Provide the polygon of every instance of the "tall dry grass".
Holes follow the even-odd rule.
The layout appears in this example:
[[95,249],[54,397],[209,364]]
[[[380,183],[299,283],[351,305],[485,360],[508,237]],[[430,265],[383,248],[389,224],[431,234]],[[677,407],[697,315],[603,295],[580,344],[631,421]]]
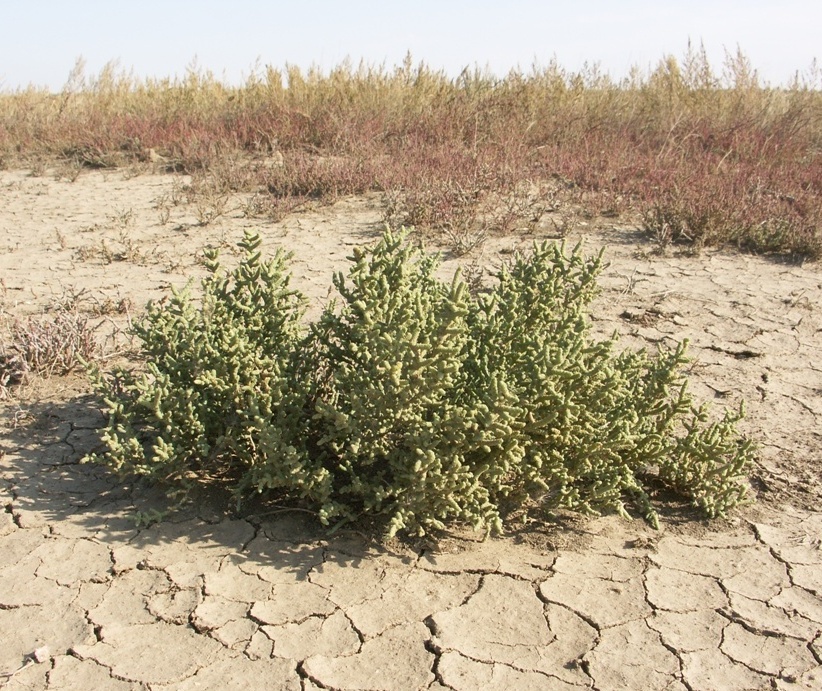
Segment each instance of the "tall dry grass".
[[63,90],[56,94],[34,87],[0,95],[0,162],[9,167],[62,159],[76,166],[101,167],[128,165],[158,153],[176,170],[189,172],[216,194],[238,190],[253,191],[257,212],[281,213],[304,201],[379,190],[385,194],[387,216],[441,231],[463,244],[482,233],[528,224],[561,201],[583,205],[590,213],[633,214],[660,243],[689,242],[696,246],[729,244],[755,252],[772,252],[816,259],[822,256],[820,187],[822,183],[822,76],[814,69],[785,87],[764,85],[744,54],[729,54],[719,73],[709,64],[704,51],[690,48],[682,59],[666,58],[652,71],[635,70],[618,82],[594,67],[571,73],[555,63],[498,78],[478,70],[465,70],[456,80],[411,59],[393,68],[343,64],[327,73],[293,67],[257,71],[240,87],[226,85],[207,72],[192,70],[182,79],[138,80],[110,65],[95,77],[86,77],[79,63]]

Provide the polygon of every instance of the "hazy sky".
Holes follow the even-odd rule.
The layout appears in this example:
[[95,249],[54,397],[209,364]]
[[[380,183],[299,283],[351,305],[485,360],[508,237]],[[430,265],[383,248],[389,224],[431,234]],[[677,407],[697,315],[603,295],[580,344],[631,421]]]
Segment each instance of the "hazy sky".
[[117,59],[121,68],[141,77],[183,76],[193,61],[228,82],[238,82],[259,65],[333,66],[345,58],[393,66],[410,50],[414,59],[456,75],[466,66],[487,67],[500,76],[517,66],[527,70],[533,63],[547,64],[554,56],[565,69],[576,71],[586,62],[596,62],[615,79],[624,76],[632,64],[646,70],[666,55],[683,56],[689,39],[697,46],[702,41],[716,70],[720,69],[726,49],[734,53],[739,46],[763,78],[774,84],[789,80],[797,71],[806,72],[816,56],[822,59],[822,0],[619,0],[565,1],[507,0],[503,2],[451,0],[337,0],[291,0],[287,2],[190,0],[0,0],[0,89],[8,91],[32,84],[60,90],[79,56],[85,58],[87,74],[94,75],[108,62]]

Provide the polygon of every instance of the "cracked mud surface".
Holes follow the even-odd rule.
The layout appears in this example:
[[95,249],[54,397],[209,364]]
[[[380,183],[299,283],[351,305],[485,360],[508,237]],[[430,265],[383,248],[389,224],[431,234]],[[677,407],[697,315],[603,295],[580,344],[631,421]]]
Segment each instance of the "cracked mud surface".
[[[587,519],[560,517],[554,525],[520,527],[507,538],[480,542],[472,535],[450,535],[438,543],[378,545],[356,531],[328,536],[305,513],[271,510],[239,518],[216,510],[210,502],[139,528],[133,515],[162,511],[169,502],[156,491],[118,483],[102,468],[77,463],[94,446],[102,417],[79,376],[32,382],[17,401],[1,401],[0,443],[0,687],[19,689],[600,689],[822,689],[822,391],[822,274],[818,265],[799,266],[724,252],[658,257],[630,229],[582,227],[590,250],[607,243],[610,265],[601,278],[593,325],[603,335],[618,330],[629,348],[690,338],[692,387],[698,399],[729,406],[748,401],[744,431],[760,440],[760,458],[751,478],[758,501],[724,521],[700,522],[673,500],[663,512],[661,531],[614,517]],[[205,228],[194,226],[191,209],[175,206],[170,225],[161,225],[152,204],[176,182],[164,175],[124,180],[120,174],[87,173],[71,184],[8,171],[0,173],[0,267],[3,312],[11,318],[40,312],[80,290],[93,304],[130,298],[136,307],[202,271],[195,257],[206,243],[235,242],[249,225],[262,230],[269,250],[281,244],[295,253],[295,283],[319,304],[326,298],[332,270],[342,268],[351,248],[379,233],[379,210],[374,199],[350,199],[328,208],[300,212],[275,225],[230,215]],[[124,230],[133,246],[132,260],[106,262],[79,249],[122,243]],[[532,239],[487,241],[481,260],[493,266],[509,250]],[[133,212],[128,227],[119,227],[126,209]]]

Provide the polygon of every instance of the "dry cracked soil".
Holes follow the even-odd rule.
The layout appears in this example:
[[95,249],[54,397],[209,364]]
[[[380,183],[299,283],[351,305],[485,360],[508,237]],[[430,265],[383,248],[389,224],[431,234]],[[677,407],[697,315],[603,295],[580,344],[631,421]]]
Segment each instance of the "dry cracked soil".
[[[606,244],[608,265],[592,316],[596,333],[620,332],[625,347],[651,347],[689,338],[691,387],[698,399],[722,406],[748,401],[744,432],[758,440],[760,451],[750,482],[757,501],[721,521],[704,522],[672,499],[664,505],[661,530],[611,516],[584,519],[560,515],[548,524],[522,524],[504,538],[481,540],[472,534],[449,533],[436,542],[377,542],[361,531],[326,533],[305,513],[263,506],[241,516],[226,513],[206,495],[196,506],[165,516],[168,499],[152,488],[123,485],[102,468],[78,462],[95,445],[103,416],[83,376],[31,378],[2,405],[0,424],[0,686],[12,689],[306,689],[575,689],[822,689],[822,451],[822,274],[820,268],[722,251],[659,254],[630,224],[592,218],[577,225],[571,240],[584,239],[591,252]],[[302,210],[277,223],[245,218],[241,198],[213,223],[198,226],[194,207],[180,194],[186,178],[158,175],[126,176],[121,172],[88,172],[73,182],[4,170],[0,176],[0,298],[7,323],[72,303],[95,319],[110,358],[124,346],[122,328],[145,304],[204,272],[198,258],[206,245],[232,247],[248,226],[262,231],[268,252],[281,245],[294,253],[295,284],[312,299],[314,312],[328,299],[331,273],[344,268],[352,247],[372,241],[381,231],[379,199],[367,197]],[[549,233],[491,239],[466,259],[446,256],[442,271],[448,276],[461,261],[492,268],[512,252]]]

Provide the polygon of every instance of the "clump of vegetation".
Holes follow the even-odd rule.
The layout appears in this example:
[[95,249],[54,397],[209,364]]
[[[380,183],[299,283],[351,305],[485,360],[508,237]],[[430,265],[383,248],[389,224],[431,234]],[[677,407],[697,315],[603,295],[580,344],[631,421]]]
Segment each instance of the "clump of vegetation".
[[654,525],[653,488],[661,484],[689,498],[706,516],[721,516],[747,497],[743,477],[753,454],[752,443],[735,432],[741,409],[711,423],[706,409],[694,407],[682,372],[686,345],[656,354],[615,350],[615,338],[597,342],[590,337],[587,310],[594,295],[602,257],[585,258],[578,246],[568,255],[563,246],[537,245],[530,254],[516,256],[490,292],[473,297],[458,274],[447,284],[434,277],[438,259],[409,244],[405,232],[387,232],[373,249],[355,251],[348,274],[333,277],[339,296],[308,329],[302,323],[304,299],[290,288],[285,254],[263,262],[257,235],[246,233],[241,264],[229,274],[220,269],[216,253],[209,253],[200,306],[187,288],[152,306],[137,329],[146,363],[140,370],[93,375],[108,411],[104,453],[93,458],[125,476],[135,474],[185,490],[194,484],[218,479],[230,483],[238,497],[255,492],[279,492],[312,506],[323,523],[338,525],[365,515],[385,516],[388,535],[401,530],[420,533],[455,521],[498,532],[507,513],[524,507],[564,507],[588,513],[613,510],[627,516],[626,500]]
[[61,310],[52,315],[32,316],[16,320],[11,326],[10,343],[8,347],[7,362],[14,362],[18,372],[32,371],[46,375],[65,375],[93,358],[98,350],[93,328],[90,324],[88,318],[76,312]]
[[241,477],[240,487],[296,489],[300,486],[317,501],[326,499],[321,492],[325,475],[319,466],[313,472],[302,444],[303,397],[309,385],[299,364],[304,338],[300,331],[304,298],[289,288],[285,254],[280,252],[271,260],[261,261],[258,236],[249,234],[241,244],[244,255],[240,266],[229,275],[221,269],[216,250],[206,250],[205,264],[209,273],[202,285],[202,303],[196,303],[188,286],[162,302],[149,305],[146,317],[133,328],[141,343],[147,366],[139,373],[118,367],[107,380],[93,369],[98,389],[104,393],[110,419],[104,437],[108,450],[104,461],[115,471],[136,474],[185,489],[202,478]]
[[12,388],[21,385],[30,371],[45,376],[67,374],[95,358],[100,350],[94,334],[95,330],[87,317],[72,310],[60,310],[53,314],[27,317],[15,320],[9,328],[8,342],[0,345],[0,400],[11,397]]

